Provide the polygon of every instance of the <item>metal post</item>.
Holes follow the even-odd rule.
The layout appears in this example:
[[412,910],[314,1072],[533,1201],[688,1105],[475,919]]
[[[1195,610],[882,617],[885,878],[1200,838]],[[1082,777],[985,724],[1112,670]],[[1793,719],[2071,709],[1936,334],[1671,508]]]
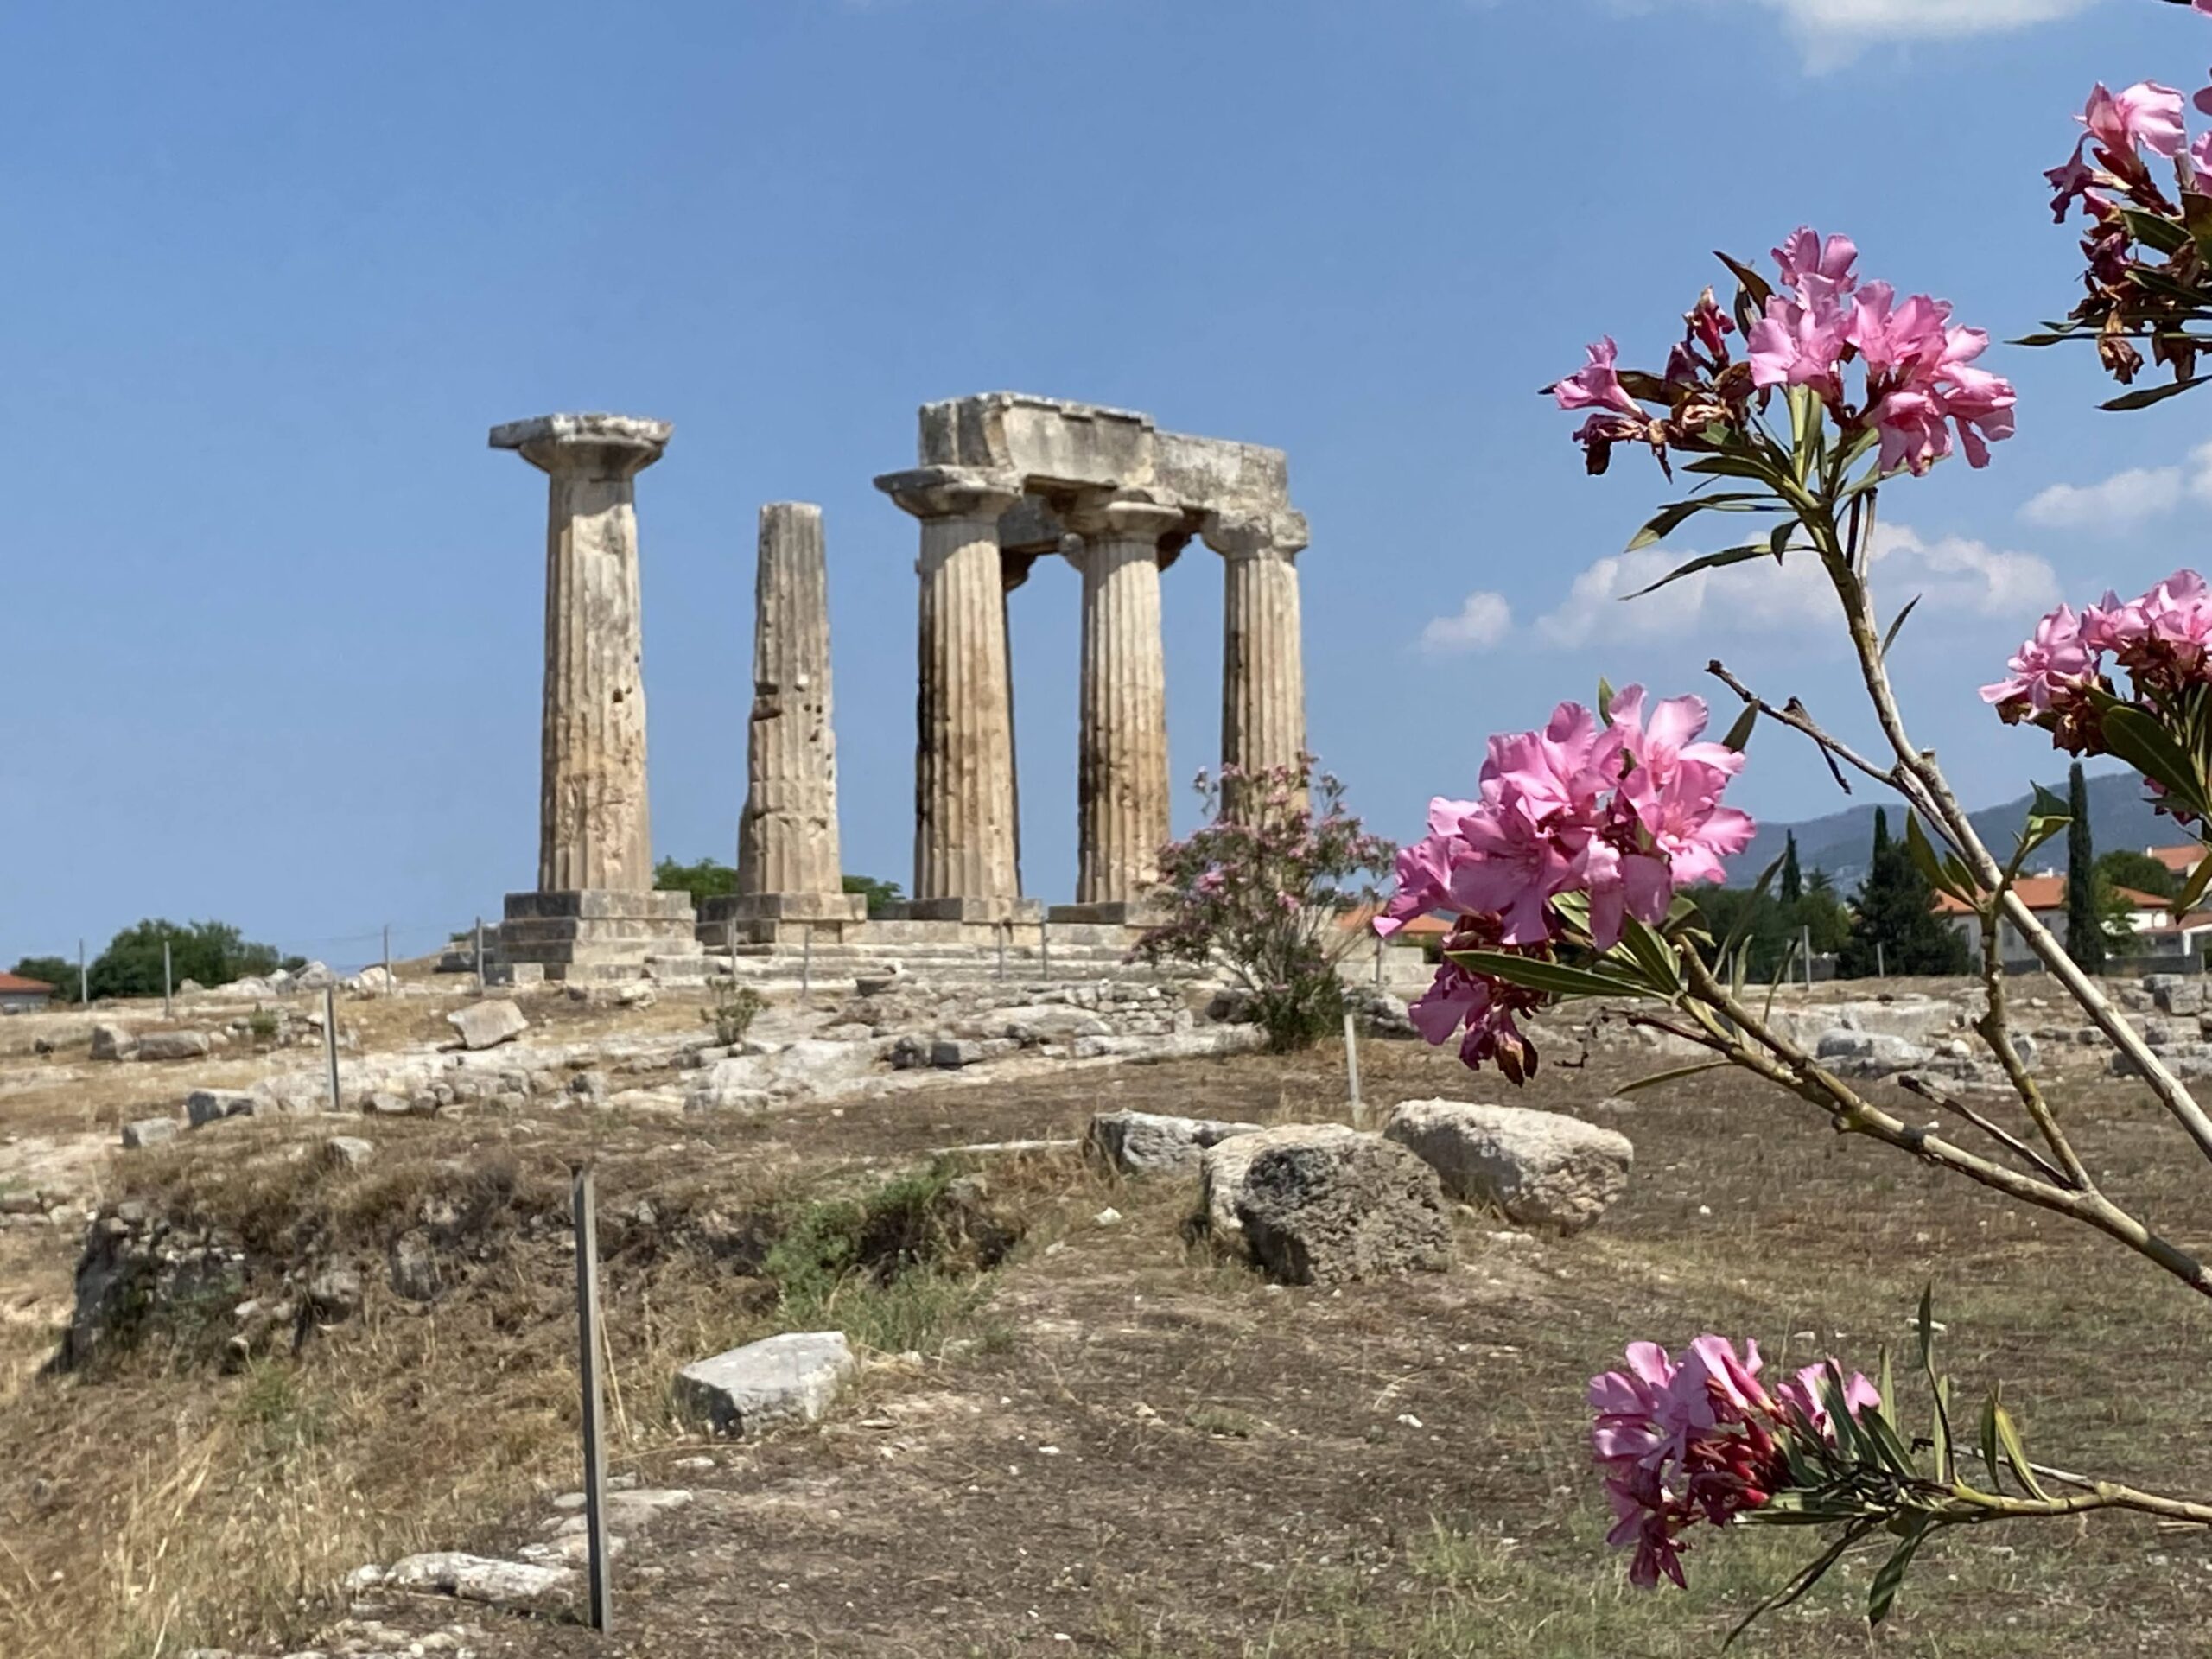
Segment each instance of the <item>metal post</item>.
[[385,988],[388,992],[396,988],[391,967],[391,930],[389,923],[383,926],[383,963],[385,982]]
[[88,975],[85,940],[79,938],[79,1006],[89,1006]]
[[483,925],[480,914],[474,920],[474,969],[480,992],[483,988],[485,969]]
[[810,921],[804,925],[802,968],[801,1006],[810,1006],[810,988],[813,926]]
[[1876,940],[1878,977],[1886,977],[1886,973],[1884,948],[1881,941]]
[[335,1015],[334,986],[325,986],[325,1042],[329,1082],[330,1109],[334,1113],[342,1109]]
[[1049,939],[1049,923],[1040,919],[1039,926],[1040,974],[1045,980],[1049,981],[1051,977],[1051,962]]
[[163,940],[163,958],[164,986],[163,999],[165,1020],[172,1018],[172,966],[170,941],[165,937]]
[[1373,973],[1374,984],[1379,988],[1383,986],[1385,978],[1384,967],[1385,942],[1378,934],[1375,940]]
[[1809,925],[1801,926],[1801,939],[1804,957],[1804,984],[1808,992],[1813,988],[1814,981],[1812,952],[1809,939]]
[[583,1484],[588,1549],[588,1614],[591,1626],[603,1635],[611,1630],[611,1592],[605,1501],[605,1463],[601,1427],[601,1369],[599,1335],[599,1287],[594,1175],[588,1166],[572,1169],[572,1207],[575,1248],[579,1357],[582,1402]]
[[1000,924],[995,930],[996,950],[996,978],[1002,982],[1007,976],[1007,937],[1011,930],[1012,923],[1008,921]]
[[1363,1126],[1363,1109],[1357,1045],[1356,1016],[1348,1009],[1344,1015],[1344,1033],[1346,1058],[1350,1111],[1353,1128]]

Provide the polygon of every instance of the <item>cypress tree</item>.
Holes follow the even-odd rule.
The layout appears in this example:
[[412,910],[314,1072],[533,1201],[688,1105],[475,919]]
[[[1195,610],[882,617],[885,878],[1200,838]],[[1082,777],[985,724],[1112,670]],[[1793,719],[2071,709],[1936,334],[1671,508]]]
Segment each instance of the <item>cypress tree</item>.
[[1965,940],[1934,910],[1932,891],[1903,842],[1890,840],[1885,811],[1877,808],[1874,845],[1869,872],[1858,896],[1851,932],[1839,953],[1838,972],[1841,977],[1867,977],[1881,971],[1904,976],[1951,976],[1968,972],[1968,954]]
[[1793,832],[1787,832],[1778,883],[1778,897],[1784,905],[1795,906],[1802,899],[1804,890],[1797,847]]
[[2066,886],[2066,950],[2077,965],[2091,974],[2101,970],[2106,960],[2106,942],[2101,922],[2087,787],[2082,767],[2077,760],[2071,767],[2069,783],[2069,847]]

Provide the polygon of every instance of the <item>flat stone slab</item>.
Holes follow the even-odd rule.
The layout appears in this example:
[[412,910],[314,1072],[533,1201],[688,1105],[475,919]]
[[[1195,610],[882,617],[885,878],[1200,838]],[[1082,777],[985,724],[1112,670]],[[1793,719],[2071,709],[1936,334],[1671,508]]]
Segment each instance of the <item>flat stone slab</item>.
[[531,1607],[566,1603],[573,1598],[577,1576],[573,1571],[472,1555],[458,1552],[434,1552],[408,1557],[394,1564],[380,1579],[384,1588],[443,1594],[493,1605]]
[[170,1061],[206,1057],[213,1052],[213,1044],[207,1033],[195,1031],[149,1033],[138,1038],[133,1058],[141,1061]]
[[1130,1174],[1197,1173],[1205,1150],[1233,1137],[1261,1133],[1263,1126],[1252,1122],[1204,1119],[1131,1111],[1120,1111],[1093,1116],[1088,1133],[1088,1143],[1103,1160]]
[[95,1061],[122,1061],[133,1057],[138,1046],[137,1037],[129,1028],[111,1022],[103,1022],[93,1025],[90,1042],[89,1058]]
[[190,1092],[185,1103],[188,1122],[194,1129],[230,1117],[254,1116],[260,1103],[254,1095],[242,1091],[201,1090]]
[[780,1334],[686,1366],[677,1373],[673,1390],[679,1410],[705,1421],[718,1433],[739,1437],[779,1421],[816,1421],[824,1415],[856,1362],[844,1335],[839,1332]]
[[124,1149],[143,1149],[174,1140],[179,1132],[179,1125],[174,1117],[162,1116],[133,1121],[124,1125],[121,1133],[121,1144]]
[[470,1051],[482,1050],[511,1040],[530,1027],[528,1020],[514,1002],[505,999],[488,999],[448,1014],[446,1020],[459,1035],[462,1046]]
[[519,449],[533,444],[569,442],[616,445],[658,450],[666,445],[672,433],[672,424],[667,421],[602,412],[553,413],[506,423],[489,429],[488,447],[505,449]]
[[1621,1133],[1563,1115],[1521,1108],[1435,1099],[1404,1102],[1395,1109],[1382,1131],[1388,1138],[1408,1147],[1436,1171],[1446,1194],[1469,1203],[1495,1206],[1516,1224],[1576,1231],[1592,1224],[1624,1190],[1634,1156],[1632,1143]]

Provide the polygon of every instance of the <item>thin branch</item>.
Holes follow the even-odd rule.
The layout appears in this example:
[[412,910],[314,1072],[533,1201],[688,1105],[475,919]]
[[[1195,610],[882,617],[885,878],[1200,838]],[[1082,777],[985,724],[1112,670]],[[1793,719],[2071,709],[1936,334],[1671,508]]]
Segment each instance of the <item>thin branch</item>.
[[1718,658],[1709,661],[1706,671],[1730,688],[1745,702],[1756,707],[1764,715],[1808,737],[1820,748],[1840,786],[1847,793],[1851,791],[1838,766],[1839,760],[1876,781],[1911,797],[1910,778],[1898,767],[1882,768],[1827,732],[1813,719],[1799,700],[1793,696],[1786,705],[1777,707],[1752,690]]
[[[1984,910],[1979,916],[1986,1007],[1974,1027],[1999,1064],[2044,1141],[2066,1171],[2066,1184],[2079,1191],[2094,1191],[2094,1185],[2012,1039],[2005,987],[2006,976],[2001,956],[2001,929],[1993,915]],[[2012,890],[2008,879],[2002,891]]]
[[1976,1128],[2030,1164],[2056,1185],[2080,1191],[2080,1184],[2010,1131],[1917,1076],[1909,1074],[1898,1077],[1899,1086],[1944,1110],[1949,1111]]

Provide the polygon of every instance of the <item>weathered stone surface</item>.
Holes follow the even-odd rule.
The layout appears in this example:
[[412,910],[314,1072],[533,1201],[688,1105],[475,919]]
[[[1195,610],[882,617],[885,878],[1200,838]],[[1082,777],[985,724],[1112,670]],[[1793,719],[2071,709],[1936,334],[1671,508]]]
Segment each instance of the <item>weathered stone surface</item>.
[[230,1117],[254,1116],[261,1108],[261,1102],[254,1094],[233,1090],[200,1090],[190,1092],[185,1103],[189,1126],[195,1128]]
[[422,1229],[413,1229],[395,1239],[387,1255],[388,1276],[393,1293],[406,1300],[421,1303],[434,1300],[444,1287],[429,1235]]
[[1901,1037],[1883,1033],[1838,1028],[1823,1033],[1815,1044],[1816,1058],[1833,1064],[1839,1071],[1853,1076],[1879,1076],[1927,1064],[1932,1054],[1931,1049]]
[[1120,1111],[1093,1116],[1088,1134],[1089,1145],[1107,1162],[1130,1174],[1196,1172],[1205,1150],[1233,1137],[1262,1132],[1258,1123],[1192,1118],[1133,1111]]
[[483,1050],[510,1040],[529,1028],[529,1021],[514,1001],[503,999],[487,999],[448,1014],[446,1020],[459,1035],[462,1046],[471,1051]]
[[437,1552],[410,1556],[394,1564],[380,1579],[384,1588],[443,1594],[491,1605],[531,1607],[566,1604],[573,1599],[577,1575],[571,1570],[480,1557],[456,1552]]
[[361,1309],[364,1291],[359,1274],[352,1268],[334,1267],[319,1271],[308,1282],[305,1298],[307,1306],[315,1317],[327,1323],[336,1323],[349,1319]]
[[1405,1102],[1394,1110],[1382,1133],[1409,1148],[1436,1170],[1446,1194],[1467,1203],[1494,1205],[1517,1224],[1576,1231],[1591,1224],[1624,1192],[1633,1157],[1632,1143],[1618,1133],[1567,1116],[1515,1107],[1427,1100]]
[[1216,512],[1206,520],[1204,539],[1223,557],[1224,582],[1224,662],[1223,696],[1222,763],[1251,772],[1297,765],[1305,746],[1301,617],[1296,555],[1305,546],[1305,519],[1296,513],[1255,515]]
[[515,450],[548,475],[547,592],[538,888],[543,891],[648,890],[652,887],[635,486],[635,475],[659,458],[671,429],[664,423],[620,416],[560,414],[494,428],[492,447]]
[[1328,1125],[1301,1125],[1231,1138],[1204,1154],[1209,1211],[1224,1193],[1224,1173],[1241,1164],[1233,1185],[1233,1207],[1244,1248],[1256,1264],[1281,1281],[1302,1284],[1368,1280],[1420,1270],[1441,1270],[1451,1262],[1452,1240],[1440,1185],[1434,1170],[1408,1149],[1382,1137]]
[[349,1169],[359,1168],[369,1162],[375,1154],[374,1143],[361,1137],[340,1135],[328,1138],[323,1144],[325,1160],[336,1167]]
[[781,1334],[687,1366],[677,1373],[674,1391],[679,1409],[709,1424],[717,1433],[740,1436],[780,1420],[817,1421],[826,1413],[845,1376],[856,1363],[842,1332]]
[[174,1117],[162,1116],[138,1120],[125,1123],[121,1130],[121,1144],[124,1149],[142,1149],[174,1140],[179,1132],[179,1125]]
[[141,1061],[169,1061],[203,1058],[212,1052],[214,1046],[208,1033],[196,1031],[150,1032],[139,1037],[132,1058]]
[[1346,1126],[1332,1124],[1294,1124],[1229,1138],[1201,1151],[1201,1201],[1208,1229],[1218,1237],[1233,1242],[1241,1237],[1242,1224],[1236,1205],[1252,1160],[1262,1152],[1281,1144],[1337,1144],[1360,1134]]
[[2206,995],[2202,979],[2177,976],[2155,976],[2156,984],[2148,980],[2145,982],[2152,991],[2156,1006],[2162,1011],[2176,1016],[2198,1015],[2206,1010]]

